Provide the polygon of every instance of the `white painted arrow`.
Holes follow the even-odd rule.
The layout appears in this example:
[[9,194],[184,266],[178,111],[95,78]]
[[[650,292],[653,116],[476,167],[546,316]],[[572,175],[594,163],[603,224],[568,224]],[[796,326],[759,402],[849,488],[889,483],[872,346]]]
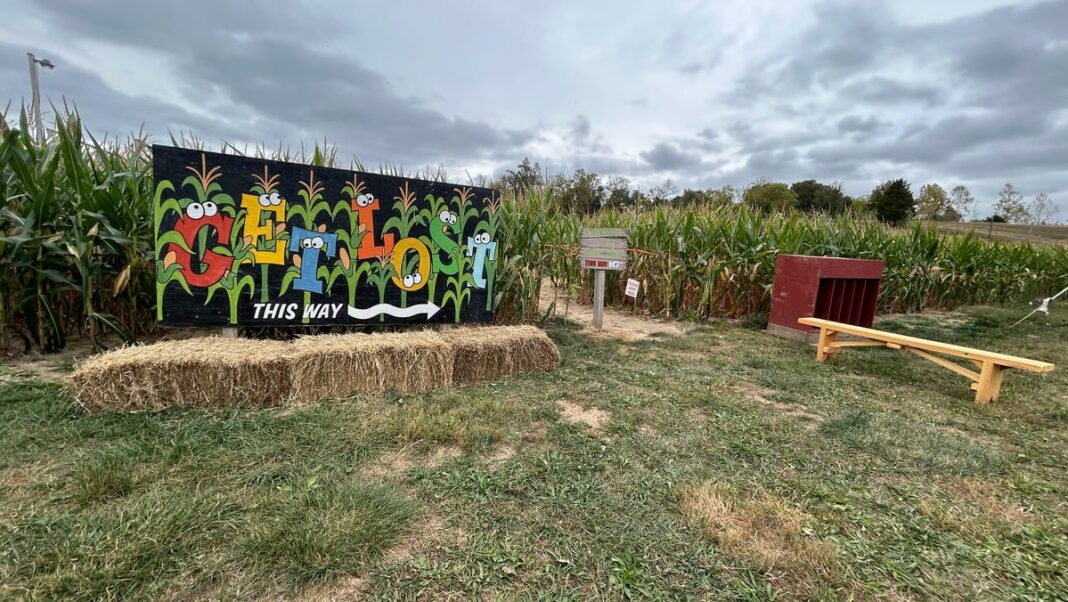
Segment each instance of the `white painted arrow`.
[[360,320],[367,320],[378,316],[384,314],[396,317],[406,318],[425,313],[428,320],[432,317],[442,308],[434,303],[425,303],[413,305],[403,308],[385,303],[381,303],[367,308],[357,308],[350,305],[347,312],[350,317]]

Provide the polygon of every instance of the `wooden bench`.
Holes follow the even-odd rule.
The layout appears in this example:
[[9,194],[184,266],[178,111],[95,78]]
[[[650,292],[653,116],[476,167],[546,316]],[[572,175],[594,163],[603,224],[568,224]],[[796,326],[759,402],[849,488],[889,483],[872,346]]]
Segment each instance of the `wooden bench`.
[[[1013,368],[1040,373],[1053,371],[1055,364],[903,335],[816,318],[799,318],[798,323],[820,328],[816,359],[821,362],[835,355],[839,349],[847,347],[878,346],[906,350],[973,380],[971,388],[976,391],[976,403],[985,403],[997,400],[1004,371]],[[936,353],[964,358],[974,363],[981,370],[977,372],[932,353]],[[862,341],[837,341],[839,333],[867,339]]]

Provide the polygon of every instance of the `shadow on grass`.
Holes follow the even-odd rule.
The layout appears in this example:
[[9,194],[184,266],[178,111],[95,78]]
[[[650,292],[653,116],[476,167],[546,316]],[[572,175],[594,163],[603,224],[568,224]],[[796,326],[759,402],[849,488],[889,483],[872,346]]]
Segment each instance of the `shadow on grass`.
[[934,472],[959,476],[997,474],[1003,471],[1007,461],[1002,453],[941,431],[933,425],[908,420],[896,414],[861,410],[853,410],[831,417],[819,427],[824,435],[839,440],[853,448],[877,456],[901,472]]

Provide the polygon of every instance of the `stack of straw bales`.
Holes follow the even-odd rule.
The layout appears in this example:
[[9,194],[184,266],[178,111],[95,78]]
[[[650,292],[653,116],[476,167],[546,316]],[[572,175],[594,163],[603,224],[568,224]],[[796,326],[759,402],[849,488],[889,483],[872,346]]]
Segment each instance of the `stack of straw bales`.
[[394,390],[405,394],[494,379],[518,372],[553,370],[559,363],[559,351],[542,330],[529,326],[476,327],[396,333],[307,336],[288,342],[211,337],[164,342],[124,348],[87,358],[69,378],[68,385],[76,399],[90,412],[109,410],[156,410],[172,406],[209,407],[288,405],[312,403],[325,398]]
[[291,353],[292,396],[295,403],[313,402],[323,398],[391,390],[406,394],[450,386],[454,360],[452,350],[438,331],[423,331],[400,333],[327,335],[302,337],[292,344]]
[[283,342],[205,337],[128,347],[90,357],[68,378],[68,386],[76,398],[90,412],[113,409],[130,410],[157,410],[172,406],[210,407],[276,405],[283,404],[291,395],[290,364],[287,360],[289,345]]

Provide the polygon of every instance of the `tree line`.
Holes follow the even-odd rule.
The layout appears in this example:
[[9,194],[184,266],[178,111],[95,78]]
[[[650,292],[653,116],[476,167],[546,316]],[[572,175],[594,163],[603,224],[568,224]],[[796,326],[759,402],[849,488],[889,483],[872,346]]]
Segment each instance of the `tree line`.
[[[976,203],[973,195],[966,186],[958,185],[947,191],[937,183],[924,184],[915,195],[910,183],[904,179],[887,180],[876,186],[869,195],[853,197],[843,193],[840,181],[829,184],[810,179],[789,184],[758,179],[742,189],[727,185],[717,188],[680,190],[670,179],[643,192],[620,175],[606,178],[580,168],[570,175],[547,175],[539,164],[526,158],[514,169],[508,170],[492,184],[500,189],[518,194],[530,189],[543,189],[551,193],[557,206],[573,212],[592,213],[604,208],[621,208],[663,205],[678,206],[706,206],[744,204],[765,212],[782,212],[795,211],[836,215],[848,212],[860,215],[869,214],[886,223],[899,225],[913,218],[943,221],[975,221]],[[981,221],[1023,224],[1053,224],[1059,208],[1046,193],[1040,193],[1027,203],[1013,184],[1007,182],[1000,192],[992,213]]]

